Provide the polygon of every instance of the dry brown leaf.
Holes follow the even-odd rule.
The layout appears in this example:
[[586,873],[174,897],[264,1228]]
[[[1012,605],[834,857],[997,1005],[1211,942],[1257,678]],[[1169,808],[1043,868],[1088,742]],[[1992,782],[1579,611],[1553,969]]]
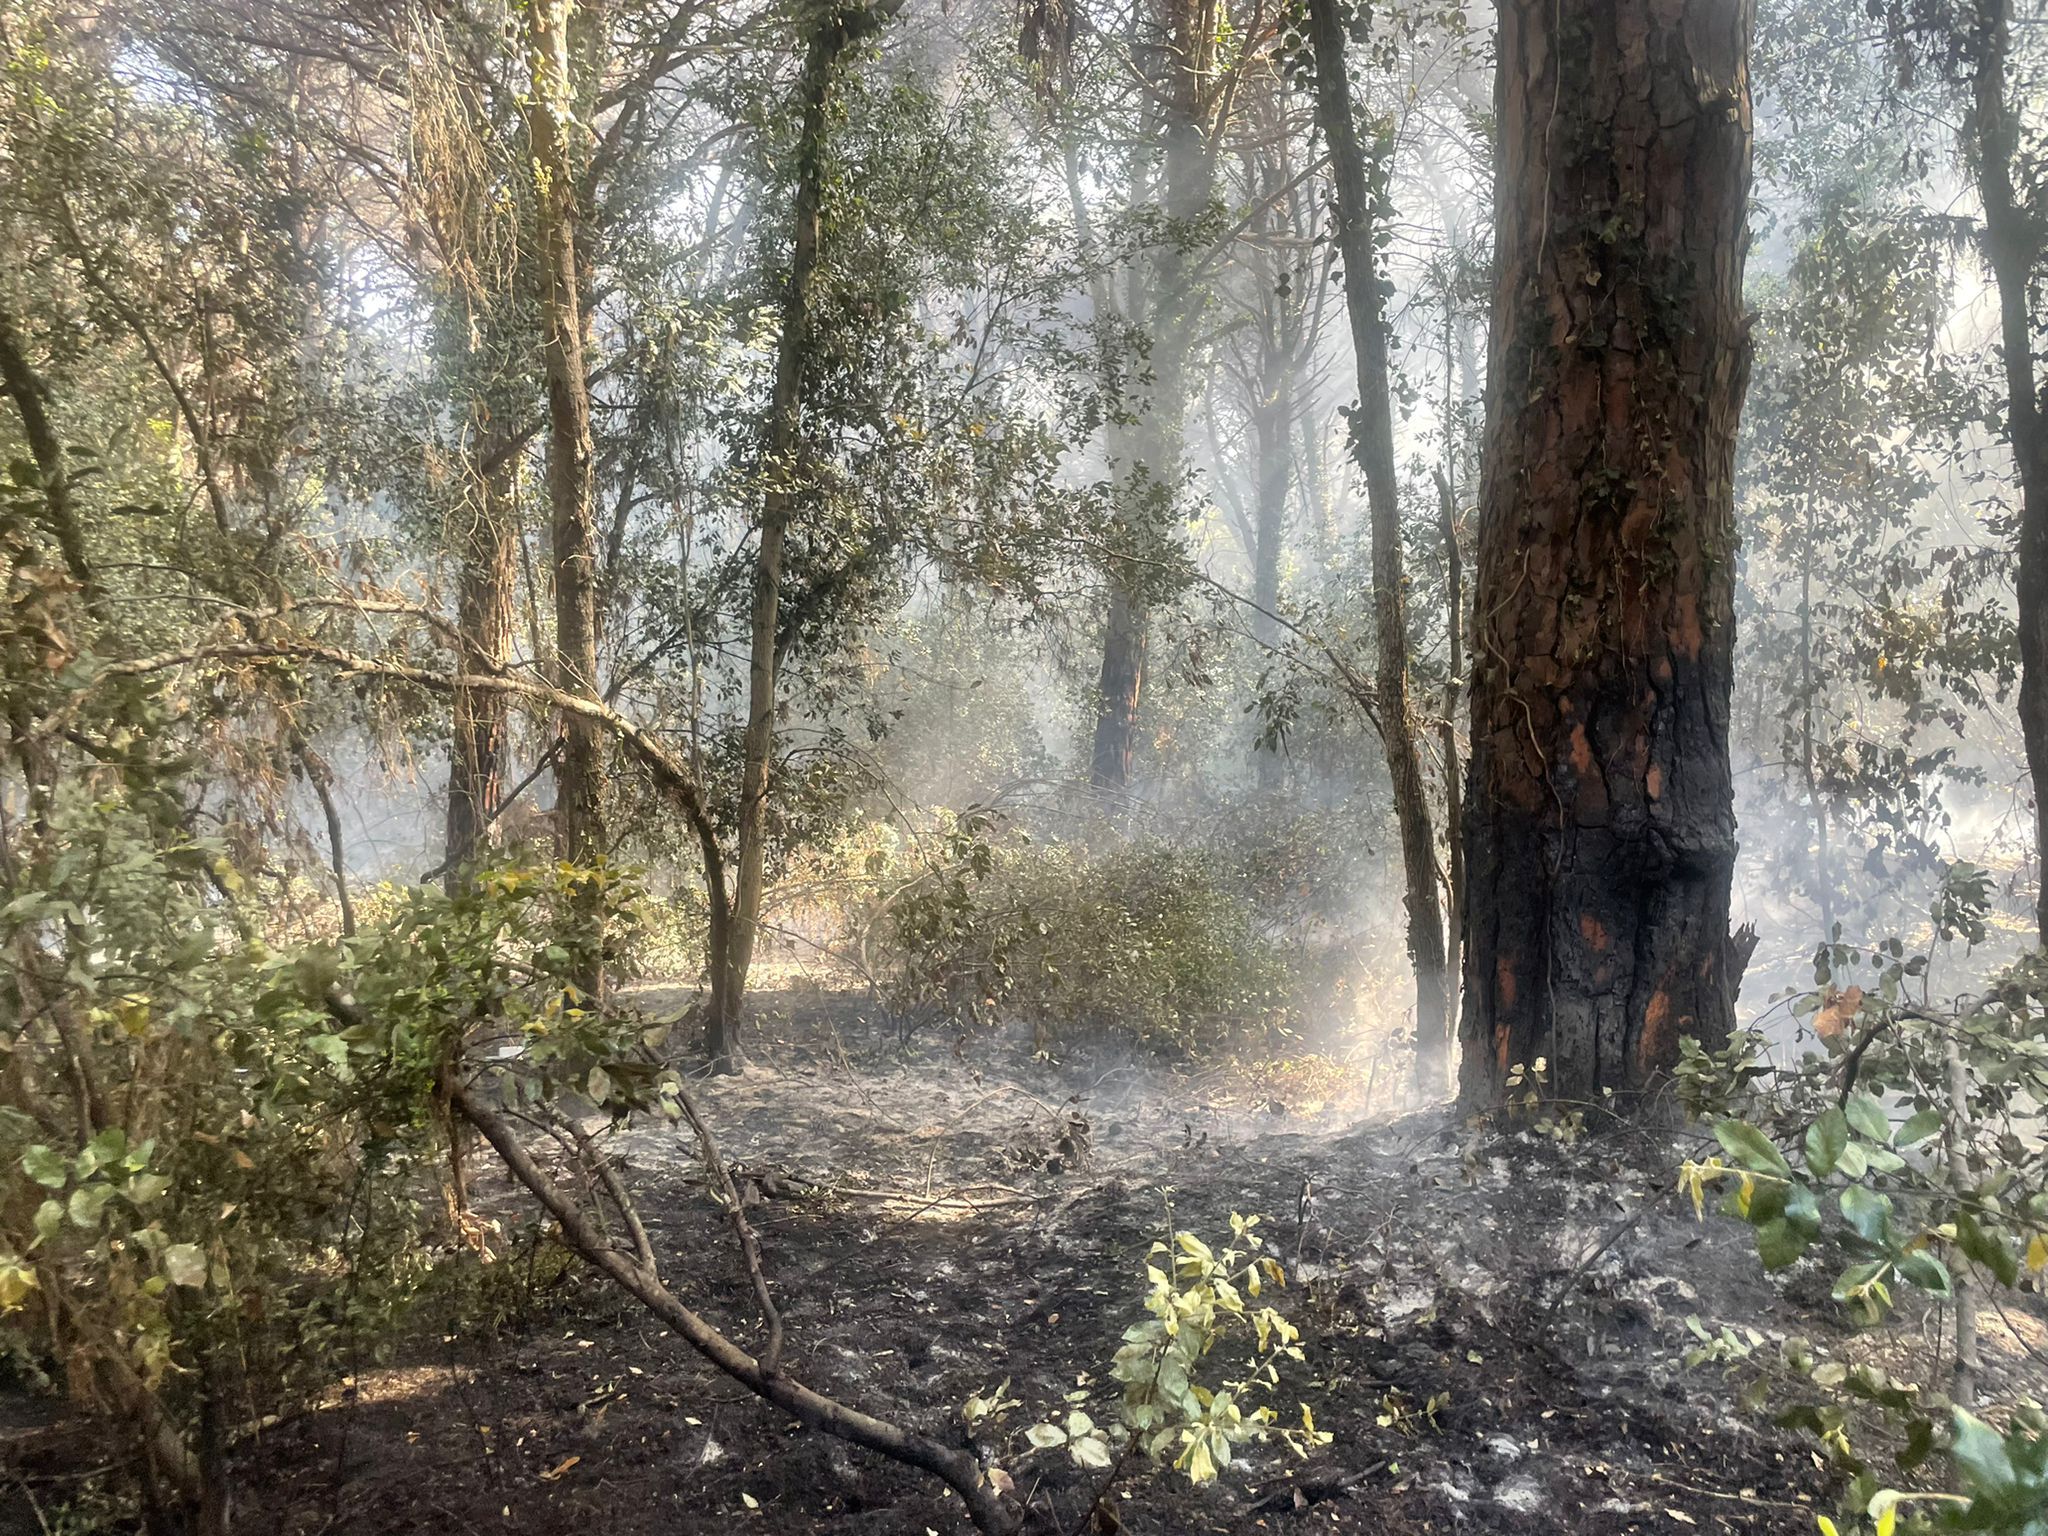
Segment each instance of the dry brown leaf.
[[551,1482],[558,1480],[582,1460],[580,1455],[570,1455],[551,1469],[540,1474],[541,1480]]
[[1842,1035],[1859,1010],[1864,995],[1863,988],[1854,985],[1838,990],[1830,988],[1815,1019],[1815,1032],[1824,1040],[1832,1040]]

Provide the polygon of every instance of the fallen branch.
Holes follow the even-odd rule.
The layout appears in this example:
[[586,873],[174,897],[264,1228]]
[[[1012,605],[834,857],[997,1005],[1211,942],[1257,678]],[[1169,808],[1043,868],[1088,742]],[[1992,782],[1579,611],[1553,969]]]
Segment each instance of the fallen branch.
[[[652,1265],[617,1248],[594,1226],[578,1203],[563,1193],[527,1151],[512,1123],[464,1084],[450,1088],[450,1106],[472,1124],[495,1149],[509,1171],[559,1223],[564,1243],[643,1305],[711,1365],[810,1429],[822,1431],[938,1478],[960,1496],[976,1529],[1007,1536],[1021,1528],[1021,1512],[987,1483],[975,1458],[817,1393],[744,1351],[667,1289]],[[354,1011],[354,1004],[333,996],[329,1006]]]
[[779,1372],[784,1329],[780,1313],[770,1295],[755,1235],[744,1213],[744,1204],[711,1130],[679,1078],[676,1091],[680,1108],[696,1133],[706,1166],[719,1185],[752,1282],[769,1330],[769,1339],[761,1360],[764,1373],[772,1377]]

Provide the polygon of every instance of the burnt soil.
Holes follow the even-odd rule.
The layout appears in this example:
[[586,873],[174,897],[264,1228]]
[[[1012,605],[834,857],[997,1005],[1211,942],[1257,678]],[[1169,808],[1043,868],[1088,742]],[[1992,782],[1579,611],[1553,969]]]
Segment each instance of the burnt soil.
[[[1640,1138],[1575,1141],[1472,1129],[1442,1109],[1360,1120],[1351,1107],[1143,1063],[1045,1059],[1021,1041],[901,1043],[843,998],[785,995],[763,1008],[747,1071],[696,1090],[742,1182],[789,1333],[785,1369],[844,1401],[964,1444],[959,1405],[1007,1379],[1014,1408],[977,1438],[1063,1531],[1196,1532],[1808,1532],[1832,1491],[1809,1445],[1742,1411],[1717,1367],[1683,1365],[1688,1316],[1810,1334],[1816,1323],[1758,1268],[1743,1230],[1682,1210],[1670,1194],[1678,1152]],[[362,1369],[317,1405],[245,1439],[236,1450],[237,1529],[294,1536],[328,1533],[952,1533],[969,1529],[956,1500],[925,1479],[792,1424],[704,1365],[652,1320],[554,1252],[509,1190],[501,1190],[493,1295],[514,1300],[494,1327],[426,1322],[389,1365]],[[1277,1444],[1248,1448],[1217,1484],[1197,1489],[1168,1471],[1132,1468],[1089,1518],[1103,1475],[1025,1446],[1025,1428],[1064,1415],[1075,1392],[1098,1421],[1115,1420],[1109,1358],[1140,1309],[1146,1249],[1172,1225],[1221,1241],[1232,1211],[1253,1213],[1290,1283],[1275,1299],[1303,1330],[1306,1355],[1275,1404],[1291,1422],[1305,1402],[1335,1442],[1303,1463]],[[735,1243],[685,1135],[667,1126],[626,1128],[611,1139],[675,1290],[744,1343],[759,1346],[758,1319]],[[0,1493],[0,1528],[24,1512]]]

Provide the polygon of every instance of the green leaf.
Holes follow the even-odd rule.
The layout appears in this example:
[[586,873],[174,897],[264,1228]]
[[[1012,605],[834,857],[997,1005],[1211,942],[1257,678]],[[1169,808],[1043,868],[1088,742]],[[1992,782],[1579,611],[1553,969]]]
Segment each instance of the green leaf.
[[337,1070],[345,1070],[349,1063],[350,1051],[348,1042],[337,1034],[327,1033],[313,1036],[307,1042],[310,1050]]
[[1887,1244],[1891,1203],[1889,1198],[1875,1193],[1863,1185],[1855,1184],[1842,1191],[1839,1202],[1842,1215],[1856,1233],[1869,1244],[1881,1247]]
[[1946,1266],[1933,1254],[1925,1250],[1915,1250],[1900,1257],[1897,1262],[1898,1271],[1903,1278],[1935,1296],[1947,1297],[1953,1294],[1952,1279]]
[[107,1182],[97,1182],[74,1189],[67,1204],[67,1215],[74,1225],[87,1230],[98,1229],[105,1208],[116,1192],[115,1187]]
[[2005,1441],[1991,1426],[1964,1410],[1953,1409],[1953,1431],[1949,1455],[1967,1489],[1975,1496],[1997,1496],[2012,1490],[2017,1480]]
[[1848,1123],[1859,1134],[1880,1145],[1889,1145],[1892,1135],[1891,1125],[1880,1101],[1866,1091],[1853,1094],[1845,1107]]
[[2007,1287],[2014,1286],[2018,1277],[2018,1257],[2002,1233],[1984,1228],[1967,1209],[1959,1209],[1956,1214],[1957,1246],[1965,1255],[1986,1267]]
[[1818,1177],[1825,1178],[1833,1173],[1849,1140],[1849,1128],[1846,1116],[1839,1108],[1831,1108],[1818,1118],[1807,1132],[1805,1141],[1806,1161],[1811,1172]]
[[1715,1135],[1729,1155],[1750,1170],[1788,1178],[1792,1170],[1776,1147],[1761,1130],[1743,1121],[1728,1119],[1716,1123]]
[[196,1244],[180,1243],[166,1248],[162,1256],[162,1263],[165,1274],[174,1284],[194,1288],[202,1287],[206,1282],[207,1268],[203,1252]]
[[1890,1260],[1873,1260],[1852,1266],[1839,1276],[1832,1290],[1833,1299],[1846,1302],[1876,1279],[1890,1267]]
[[1782,1215],[1768,1220],[1756,1228],[1756,1245],[1759,1256],[1766,1269],[1775,1271],[1787,1267],[1803,1255],[1811,1241],[1811,1234]]
[[38,1184],[51,1189],[61,1189],[69,1180],[69,1163],[46,1145],[37,1144],[27,1148],[20,1160],[21,1166],[29,1178]]
[[1927,1460],[1933,1449],[1934,1427],[1932,1420],[1921,1417],[1913,1420],[1908,1428],[1907,1445],[1897,1456],[1897,1463],[1902,1471],[1910,1472],[1916,1469]]
[[81,1178],[89,1177],[100,1168],[118,1164],[127,1153],[127,1139],[124,1131],[118,1126],[104,1128],[88,1143],[78,1159],[78,1173]]
[[1928,1138],[1941,1129],[1943,1122],[1942,1113],[1936,1109],[1930,1108],[1919,1111],[1907,1120],[1897,1133],[1896,1144],[1900,1146],[1910,1146]]
[[61,1231],[65,1218],[65,1210],[62,1203],[53,1199],[42,1201],[35,1215],[34,1222],[37,1244],[51,1240]]

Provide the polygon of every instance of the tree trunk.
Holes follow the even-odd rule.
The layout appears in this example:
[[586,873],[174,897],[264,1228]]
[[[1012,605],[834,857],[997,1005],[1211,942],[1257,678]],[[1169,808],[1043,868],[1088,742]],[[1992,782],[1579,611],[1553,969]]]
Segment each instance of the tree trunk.
[[1408,949],[1416,980],[1416,1086],[1426,1099],[1440,1096],[1446,1085],[1450,1045],[1445,943],[1435,839],[1417,744],[1409,676],[1409,641],[1382,287],[1375,258],[1375,204],[1353,115],[1338,0],[1309,0],[1308,11],[1315,59],[1318,122],[1329,148],[1340,253],[1361,399],[1352,420],[1352,449],[1366,483],[1372,548],[1378,726],[1390,775],[1402,852]]
[[729,914],[714,928],[711,959],[713,975],[705,1048],[714,1070],[735,1070],[739,1063],[740,1023],[763,895],[768,799],[772,784],[780,596],[788,525],[802,479],[802,420],[811,323],[811,295],[819,260],[828,108],[834,78],[845,51],[892,16],[901,0],[884,0],[868,8],[827,9],[810,41],[801,86],[802,121],[798,138],[791,261],[783,301],[769,429],[751,619],[748,703],[736,848],[736,873]]
[[[1447,856],[1445,907],[1447,916],[1445,978],[1458,975],[1462,955],[1465,881],[1462,838],[1461,763],[1455,723],[1465,667],[1464,651],[1463,564],[1456,519],[1456,456],[1447,452],[1450,471],[1439,478],[1440,537],[1445,548],[1448,655],[1443,691],[1440,739],[1443,762]],[[1454,1036],[1458,1024],[1459,1000],[1455,989],[1447,986],[1446,1031]]]
[[1749,354],[1742,290],[1751,145],[1748,0],[1702,0],[1676,7],[1645,0],[1564,0],[1560,6],[1504,7],[1498,37],[1497,252],[1477,570],[1467,842],[1468,896],[1462,1091],[1473,1105],[1497,1104],[1510,1068],[1549,1059],[1548,1092],[1581,1103],[1641,1093],[1675,1062],[1683,1035],[1718,1045],[1730,1031],[1741,961],[1727,934],[1735,829],[1728,743],[1734,616],[1733,455]]
[[[453,533],[459,562],[457,626],[461,644],[460,671],[467,676],[499,672],[511,657],[518,547],[510,509],[513,456],[489,433],[475,446],[475,469]],[[501,799],[509,701],[506,695],[492,690],[458,688],[453,698],[451,751],[444,853],[444,885],[451,894],[460,887]]]
[[1215,84],[1216,0],[1167,0],[1150,88],[1156,97],[1164,132],[1161,208],[1170,225],[1151,253],[1144,305],[1153,377],[1150,402],[1139,407],[1141,418],[1121,489],[1118,538],[1139,559],[1112,565],[1091,759],[1091,780],[1098,789],[1121,791],[1128,781],[1145,676],[1150,609],[1146,571],[1173,535],[1185,458],[1184,431],[1188,389],[1186,374],[1201,308],[1189,229],[1209,205],[1214,167],[1207,122]]
[[[1275,619],[1280,599],[1280,569],[1293,457],[1291,450],[1292,401],[1287,378],[1288,364],[1270,347],[1262,397],[1255,405],[1252,419],[1255,460],[1255,482],[1253,569],[1253,633],[1263,650],[1278,646],[1281,634]],[[1276,743],[1275,747],[1255,746],[1255,768],[1261,789],[1278,789],[1285,765]]]
[[2007,432],[2019,484],[2017,626],[2021,665],[2019,712],[2026,757],[2034,790],[2037,867],[2044,871],[2037,887],[2037,937],[2048,943],[2048,440],[2044,440],[2033,354],[2029,288],[2041,255],[2039,225],[2018,205],[2012,179],[2019,137],[2007,100],[2011,21],[2009,0],[1978,0],[1972,50],[1976,67],[1971,123],[1985,227],[1985,252],[1999,298],[2002,355],[2007,384]]
[[[534,89],[527,120],[537,187],[537,222],[541,261],[540,313],[549,415],[548,473],[555,608],[555,683],[563,692],[598,701],[597,626],[598,541],[593,506],[593,451],[577,248],[578,215],[572,159],[566,138],[576,120],[569,74],[568,24],[573,0],[534,0],[528,11]],[[585,715],[564,714],[563,749],[556,771],[558,823],[563,855],[583,867],[602,859],[606,846],[602,816],[603,732]],[[601,968],[594,965],[577,981],[595,997],[603,991]],[[599,895],[591,889],[584,915],[595,922]]]

